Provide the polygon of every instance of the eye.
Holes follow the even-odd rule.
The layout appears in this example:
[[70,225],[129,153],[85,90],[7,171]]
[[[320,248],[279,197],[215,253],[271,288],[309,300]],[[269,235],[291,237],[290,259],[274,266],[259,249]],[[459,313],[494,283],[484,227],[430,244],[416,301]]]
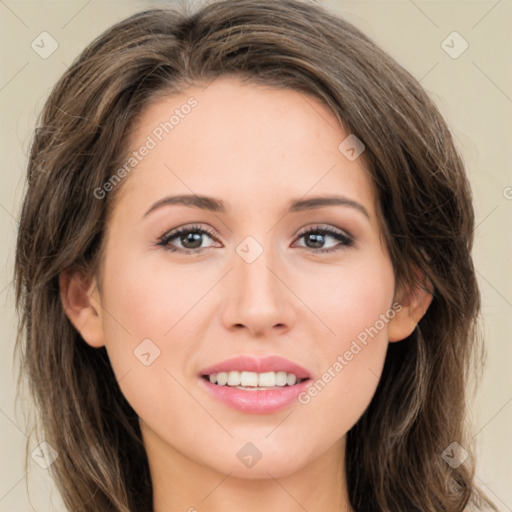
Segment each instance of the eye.
[[[205,234],[211,240],[216,240],[214,233],[210,230],[197,225],[192,226],[186,226],[172,230],[159,238],[157,245],[172,252],[181,252],[187,254],[200,252],[202,249],[213,247],[213,243],[202,248]],[[307,230],[298,235],[298,239],[305,239],[306,245],[298,246],[321,253],[332,252],[348,247],[354,246],[354,241],[351,236],[343,232],[330,227],[315,227]],[[330,239],[339,242],[331,247],[326,248],[322,246]],[[181,246],[176,247],[176,243],[181,244]]]
[[[312,245],[300,246],[308,248],[315,249],[315,252],[325,253],[328,252],[332,252],[354,246],[354,238],[343,232],[330,227],[314,227],[298,235],[298,239],[305,238],[305,243],[309,243]],[[328,239],[335,240],[339,242],[338,244],[328,248],[322,247]]]
[[[197,226],[187,226],[173,230],[167,233],[160,238],[157,244],[172,252],[181,252],[186,253],[197,252],[201,249],[207,248],[212,246],[201,247],[204,235],[206,235],[211,239],[215,239],[213,233],[209,230],[196,225]],[[172,247],[171,242],[176,239],[182,246],[180,247]]]

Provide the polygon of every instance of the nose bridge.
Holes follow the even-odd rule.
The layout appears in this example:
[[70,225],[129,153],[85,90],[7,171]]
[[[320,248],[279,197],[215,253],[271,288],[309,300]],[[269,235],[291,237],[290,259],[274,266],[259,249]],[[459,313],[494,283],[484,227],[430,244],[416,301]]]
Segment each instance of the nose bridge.
[[237,270],[237,274],[243,286],[247,291],[243,296],[249,299],[258,299],[272,302],[276,301],[276,293],[278,293],[276,279],[272,272],[268,269],[277,266],[276,262],[271,250],[267,248],[263,249],[259,255],[254,255],[255,248],[250,246],[247,256],[251,255],[251,259],[245,259],[242,255],[235,266]]
[[243,240],[236,249],[238,257],[235,266],[236,278],[240,280],[242,291],[240,298],[253,307],[258,304],[260,308],[268,308],[277,306],[278,300],[276,296],[279,292],[275,275],[268,269],[280,266],[276,260],[275,252],[270,245],[269,239],[264,246],[253,237],[251,236]]
[[261,243],[253,237],[248,236],[235,248],[234,267],[231,277],[233,285],[229,291],[229,306],[226,310],[226,321],[228,326],[243,325],[253,332],[262,332],[275,326],[289,326],[292,320],[289,292],[278,277],[283,263],[279,261],[279,252],[271,246],[271,237],[266,238],[266,244]]

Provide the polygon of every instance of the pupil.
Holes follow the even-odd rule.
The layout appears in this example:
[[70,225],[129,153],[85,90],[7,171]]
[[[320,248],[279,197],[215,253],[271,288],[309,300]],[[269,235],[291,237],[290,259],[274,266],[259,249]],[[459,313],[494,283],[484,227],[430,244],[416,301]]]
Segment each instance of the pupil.
[[[181,240],[183,244],[186,248],[190,248],[192,249],[197,248],[201,246],[202,238],[202,234],[197,232],[191,232],[186,235],[181,237]],[[189,240],[190,241],[191,241],[193,246],[188,245]],[[196,245],[193,245],[194,239],[195,238]]]
[[316,248],[321,248],[321,247],[323,243],[323,239],[324,235],[322,234],[312,234],[308,235],[309,240],[313,239],[313,244],[317,244],[313,247]]

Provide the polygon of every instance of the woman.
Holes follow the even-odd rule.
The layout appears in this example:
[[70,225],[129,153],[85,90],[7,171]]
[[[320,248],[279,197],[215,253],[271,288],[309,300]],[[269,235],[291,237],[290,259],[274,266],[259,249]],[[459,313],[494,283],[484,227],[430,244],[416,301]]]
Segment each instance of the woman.
[[56,451],[50,467],[67,506],[72,511],[276,510],[383,511],[458,511],[494,507],[474,484],[473,460],[465,421],[467,377],[481,349],[476,322],[481,304],[471,256],[474,222],[469,183],[445,121],[417,81],[356,28],[321,7],[300,0],[268,1],[237,0],[215,2],[191,14],[166,9],[144,11],[116,24],[87,47],[54,88],[44,107],[32,146],[16,256],[17,298],[23,321],[18,349],[40,412],[41,438]]

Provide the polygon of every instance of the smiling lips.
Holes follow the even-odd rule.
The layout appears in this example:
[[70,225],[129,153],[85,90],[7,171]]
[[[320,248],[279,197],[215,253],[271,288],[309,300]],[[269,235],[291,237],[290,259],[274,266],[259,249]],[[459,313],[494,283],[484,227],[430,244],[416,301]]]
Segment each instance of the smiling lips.
[[271,413],[290,405],[305,388],[311,379],[310,374],[306,369],[284,358],[274,356],[258,359],[245,356],[241,356],[227,360],[216,365],[206,368],[200,372],[201,381],[211,395],[231,407],[246,413]]

